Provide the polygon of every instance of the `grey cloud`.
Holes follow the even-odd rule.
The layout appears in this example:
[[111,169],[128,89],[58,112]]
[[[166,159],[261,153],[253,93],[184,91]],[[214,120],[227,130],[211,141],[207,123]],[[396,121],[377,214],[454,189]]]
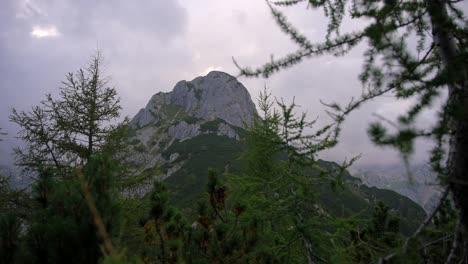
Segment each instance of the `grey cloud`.
[[[8,134],[0,145],[0,164],[4,162],[9,163],[11,159],[11,147],[18,144],[14,137],[19,128],[7,121],[13,107],[22,110],[29,110],[32,105],[37,105],[47,92],[56,92],[66,73],[86,65],[92,53],[98,48],[102,50],[106,59],[107,73],[113,76],[113,81],[121,96],[126,115],[132,114],[139,106],[135,101],[139,94],[146,94],[143,90],[149,90],[149,94],[175,80],[168,80],[169,72],[187,60],[186,46],[178,40],[186,34],[187,22],[187,10],[176,1],[115,1],[66,1],[58,0],[52,1],[38,0],[34,1],[7,0],[0,10],[0,86],[1,93],[0,102],[0,125]],[[31,36],[32,27],[37,26],[56,26],[61,36],[39,39]]]
[[[39,102],[47,92],[54,92],[67,72],[76,70],[86,64],[91,53],[97,48],[103,49],[107,69],[121,97],[125,115],[134,115],[157,91],[169,91],[181,79],[191,80],[210,67],[219,68],[234,75],[238,72],[231,60],[232,55],[244,66],[260,65],[269,60],[271,54],[279,57],[297,48],[281,31],[273,20],[264,1],[243,0],[231,1],[207,0],[174,0],[110,1],[74,0],[5,0],[0,11],[0,90],[0,127],[6,127],[9,133],[6,142],[0,143],[0,151],[7,152],[3,146],[14,144],[13,138],[18,128],[7,122],[7,117],[12,107],[25,110]],[[344,57],[324,57],[311,59],[266,79],[240,79],[255,98],[266,83],[275,96],[290,101],[295,95],[297,104],[313,118],[319,116],[321,125],[329,121],[319,100],[347,103],[351,97],[361,95],[361,83],[356,79],[361,69],[362,46],[354,52]],[[398,161],[398,154],[391,150],[374,147],[366,135],[367,125],[374,119],[372,112],[398,113],[400,106],[391,104],[392,98],[384,98],[366,105],[349,117],[345,124],[340,143],[336,149],[323,154],[324,158],[340,161],[347,157],[362,153],[362,162],[369,163]],[[285,11],[292,22],[313,40],[322,40],[326,30],[327,18],[320,12],[310,12],[305,4]],[[60,37],[36,39],[29,36],[33,25],[55,25],[61,33]],[[419,141],[420,149],[416,154],[415,160],[424,160],[429,144]],[[344,31],[361,27],[363,23],[345,20]],[[433,119],[433,113],[427,113],[420,122],[427,123]]]
[[23,5],[17,4],[15,13],[24,13],[23,18],[31,24],[49,24],[58,25],[59,29],[62,33],[74,38],[94,38],[101,34],[105,34],[110,28],[118,26],[135,31],[144,31],[149,32],[163,40],[168,40],[180,34],[184,29],[186,25],[186,10],[179,5],[177,1],[157,1],[145,0],[136,2],[132,1],[119,0],[111,1],[100,1],[86,0],[74,1],[52,0],[50,1],[40,0],[34,1],[26,1]]

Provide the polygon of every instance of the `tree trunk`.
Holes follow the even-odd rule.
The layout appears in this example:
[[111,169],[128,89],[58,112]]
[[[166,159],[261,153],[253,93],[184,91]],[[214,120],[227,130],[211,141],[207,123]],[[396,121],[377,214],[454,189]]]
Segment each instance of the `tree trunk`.
[[434,40],[436,44],[445,69],[449,73],[450,83],[448,84],[449,94],[448,102],[449,106],[450,126],[451,133],[449,154],[447,163],[448,175],[447,182],[451,191],[455,205],[458,210],[462,228],[462,235],[465,255],[468,254],[468,82],[466,66],[458,56],[460,52],[451,30],[450,20],[447,11],[447,3],[443,0],[427,0],[428,9],[432,27]]
[[162,231],[158,223],[158,220],[156,219],[154,219],[155,223],[155,228],[159,237],[160,241],[160,248],[161,252],[160,255],[161,263],[166,263],[166,262],[165,243],[163,233],[162,235]]

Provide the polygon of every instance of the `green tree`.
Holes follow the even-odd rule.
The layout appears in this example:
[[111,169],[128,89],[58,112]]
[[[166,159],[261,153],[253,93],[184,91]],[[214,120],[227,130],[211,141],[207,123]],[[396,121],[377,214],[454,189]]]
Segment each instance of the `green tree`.
[[126,122],[116,125],[111,125],[120,115],[121,105],[115,89],[109,86],[110,78],[103,75],[102,57],[98,51],[92,58],[90,63],[85,69],[81,69],[74,73],[69,73],[59,90],[59,98],[54,98],[51,94],[47,94],[46,99],[38,106],[33,107],[29,112],[13,110],[9,120],[21,126],[20,138],[25,144],[25,148],[17,148],[15,152],[18,164],[23,168],[35,171],[41,166],[54,166],[58,168],[63,168],[86,164],[92,155],[109,143],[109,138]]
[[[273,109],[274,104],[269,95],[266,91],[260,94],[259,105],[261,116],[256,118],[253,125],[248,130],[248,135],[246,141],[247,149],[244,155],[246,166],[245,173],[240,175],[233,175],[229,177],[233,192],[250,207],[248,212],[257,218],[261,229],[259,236],[268,249],[270,254],[280,262],[302,262],[314,263],[332,259],[330,253],[339,245],[334,245],[328,242],[337,229],[334,223],[336,219],[326,211],[317,198],[319,194],[321,185],[332,183],[336,187],[342,184],[340,173],[334,175],[328,170],[322,167],[316,158],[319,151],[333,146],[334,142],[329,140],[325,133],[331,128],[329,125],[311,134],[305,134],[304,130],[312,128],[315,122],[307,122],[305,114],[298,117],[295,112],[295,107],[294,103],[290,105],[277,101],[278,110]],[[343,164],[345,168],[350,164]],[[275,248],[282,249],[275,252]]]
[[197,207],[192,225],[188,225],[186,218],[175,208],[169,204],[169,193],[163,182],[155,181],[153,189],[148,197],[150,202],[149,215],[143,223],[145,235],[142,256],[143,261],[147,262],[170,263],[245,263],[251,261],[264,262],[260,256],[254,254],[259,242],[259,238],[257,233],[258,223],[245,215],[246,207],[238,203],[230,204],[227,187],[216,170],[210,169],[208,173],[208,180],[206,194],[206,200],[199,202]]
[[[100,223],[104,226],[106,232],[114,232],[119,223],[119,208],[116,190],[113,182],[117,173],[113,162],[108,155],[94,154],[81,173],[82,179],[75,174],[67,175],[62,175],[63,171],[52,168],[45,168],[39,172],[36,182],[33,186],[32,196],[33,200],[26,238],[27,252],[26,261],[30,263],[97,263],[102,257],[104,252],[111,253],[107,248],[101,249],[101,245],[105,245],[107,237],[103,236],[100,229]],[[87,200],[88,195],[92,196],[93,204],[99,213],[98,216],[91,210]],[[84,183],[87,187],[83,188]]]
[[192,226],[188,243],[190,252],[194,263],[231,263],[266,262],[263,256],[259,256],[256,252],[261,242],[258,231],[260,227],[257,220],[246,214],[246,205],[238,201],[231,199],[230,190],[225,181],[225,177],[230,177],[226,174],[222,175],[214,169],[208,170],[208,181],[206,187],[206,200],[198,203],[195,221]]
[[[12,173],[0,167],[0,263],[15,263],[21,249],[21,234],[20,236],[21,226],[26,218],[29,205],[29,200],[27,195],[24,190],[15,189],[12,185]],[[0,135],[6,135],[6,133],[0,133]]]
[[99,52],[93,56],[90,64],[83,70],[68,74],[60,89],[58,99],[48,94],[39,106],[35,106],[28,112],[13,110],[10,119],[21,127],[20,136],[26,146],[15,150],[18,165],[33,176],[34,183],[31,192],[32,200],[25,218],[26,229],[22,239],[26,250],[18,262],[47,263],[61,263],[65,262],[84,263],[97,263],[104,255],[117,256],[111,240],[115,233],[120,221],[119,206],[120,198],[116,183],[125,168],[123,161],[125,157],[121,150],[125,149],[126,134],[125,129],[126,120],[118,124],[114,124],[120,113],[119,99],[115,90],[109,86],[110,78],[103,76],[101,56]]
[[159,263],[179,263],[185,258],[184,249],[184,243],[186,236],[188,226],[182,214],[169,204],[169,193],[164,183],[157,180],[154,183],[153,189],[150,194],[150,210],[148,220],[144,225],[146,236],[146,243],[157,246],[157,248],[147,249],[143,258],[146,259],[151,259],[151,252],[155,252]]
[[26,201],[23,192],[13,189],[10,185],[10,177],[7,176],[0,173],[0,262],[5,263],[14,263],[17,254],[20,246],[20,228],[23,221],[20,217],[22,215],[24,218],[24,210],[18,205],[23,203]]
[[[406,161],[413,150],[413,143],[416,138],[421,137],[430,139],[435,143],[430,159],[433,168],[440,176],[441,183],[449,189],[453,197],[460,219],[460,225],[455,231],[455,237],[462,237],[463,243],[454,243],[455,246],[463,245],[464,251],[468,252],[468,198],[465,194],[468,190],[468,161],[465,154],[468,150],[468,116],[466,108],[468,101],[467,39],[466,20],[456,1],[434,0],[400,1],[323,0],[285,0],[271,3],[277,6],[291,6],[305,1],[314,10],[322,9],[329,20],[326,41],[314,43],[296,29],[278,9],[269,4],[274,18],[279,26],[298,46],[298,50],[280,59],[273,59],[261,67],[254,69],[239,67],[240,75],[252,77],[262,76],[267,77],[273,73],[300,62],[304,59],[327,54],[338,56],[345,55],[360,43],[367,41],[367,49],[364,55],[364,66],[359,78],[366,89],[362,97],[344,106],[336,103],[329,104],[331,116],[335,122],[335,128],[332,136],[337,139],[345,117],[367,101],[390,92],[398,99],[415,98],[414,103],[410,110],[398,119],[398,131],[392,134],[380,123],[372,124],[368,132],[374,142],[381,145],[390,145],[400,150]],[[439,110],[436,125],[428,129],[415,128],[412,124],[418,115],[425,109],[431,108],[435,99],[441,97],[447,90],[448,94],[446,102]],[[353,32],[342,33],[340,29],[344,16],[367,21],[367,26]],[[409,36],[416,40],[416,45],[410,45]],[[450,147],[448,153],[444,150],[446,146]],[[425,220],[424,225],[431,222]]]
[[349,256],[352,257],[354,262],[359,263],[375,263],[380,257],[384,256],[402,244],[403,237],[399,232],[399,223],[400,219],[382,202],[378,201],[374,207],[372,217],[365,228],[359,228],[358,226],[350,230],[351,240],[350,252],[348,251]]

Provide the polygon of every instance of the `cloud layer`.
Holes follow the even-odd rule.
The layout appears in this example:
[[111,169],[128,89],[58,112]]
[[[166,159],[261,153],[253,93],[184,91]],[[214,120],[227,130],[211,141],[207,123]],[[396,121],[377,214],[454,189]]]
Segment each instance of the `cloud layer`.
[[[9,156],[11,146],[17,144],[13,137],[19,129],[7,121],[11,108],[26,110],[39,103],[46,93],[56,91],[67,72],[74,71],[85,65],[93,51],[100,49],[104,53],[106,69],[121,97],[125,115],[132,116],[143,107],[154,93],[171,90],[177,81],[184,79],[192,79],[213,69],[223,70],[231,74],[238,73],[232,62],[232,55],[243,65],[260,65],[269,60],[272,53],[278,57],[296,48],[275,24],[264,1],[250,0],[225,1],[213,0],[156,1],[148,0],[136,1],[116,0],[111,1],[33,0],[6,0],[0,11],[0,83],[1,90],[0,107],[0,127],[4,127],[9,134],[4,142],[0,143],[0,158]],[[306,61],[300,65],[283,71],[268,79],[240,79],[255,99],[264,85],[268,86],[276,97],[291,101],[294,96],[297,104],[313,118],[319,116],[322,124],[329,122],[319,100],[345,103],[352,97],[360,96],[361,86],[357,79],[361,66],[362,46],[345,57],[338,58],[327,56]],[[336,149],[323,155],[324,158],[340,161],[346,157],[362,154],[361,164],[398,162],[398,155],[394,151],[377,148],[371,144],[366,134],[367,126],[371,120],[375,120],[371,113],[377,113],[394,119],[409,103],[397,103],[391,98],[382,98],[367,105],[352,115],[346,123],[340,143]],[[292,22],[313,40],[323,39],[326,29],[326,19],[321,12],[310,12],[304,4],[285,11]],[[418,161],[424,160],[428,147],[424,142],[414,158]],[[343,31],[361,27],[362,23],[346,21]],[[421,122],[431,123],[433,113],[427,113]]]

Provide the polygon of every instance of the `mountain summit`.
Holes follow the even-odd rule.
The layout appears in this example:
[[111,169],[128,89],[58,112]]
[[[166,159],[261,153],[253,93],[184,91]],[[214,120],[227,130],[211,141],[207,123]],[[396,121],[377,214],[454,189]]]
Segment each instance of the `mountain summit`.
[[191,81],[181,81],[177,83],[172,91],[167,93],[159,92],[153,96],[144,109],[141,109],[131,122],[132,127],[143,127],[149,124],[158,122],[168,117],[161,109],[167,106],[178,107],[187,114],[194,117],[205,120],[213,120],[219,118],[234,126],[244,127],[244,124],[251,124],[256,113],[256,108],[246,88],[232,76],[226,73],[217,71],[212,71],[207,75],[202,77],[198,77]]
[[[196,78],[191,81],[179,81],[171,92],[164,93],[160,92],[152,96],[145,108],[141,109],[130,123],[130,143],[134,153],[129,158],[133,164],[137,174],[148,173],[148,183],[146,187],[151,187],[153,178],[165,179],[176,174],[190,163],[189,160],[196,159],[203,156],[198,153],[196,157],[187,154],[200,147],[203,152],[209,150],[213,153],[218,153],[216,158],[209,158],[211,163],[207,164],[203,161],[196,161],[201,164],[200,169],[203,173],[211,166],[226,166],[226,160],[216,160],[231,155],[233,160],[240,152],[241,144],[240,140],[245,130],[245,126],[252,124],[257,111],[248,91],[236,78],[224,72],[213,71],[205,76]],[[139,193],[145,193],[148,188],[140,188]],[[222,148],[223,143],[228,149]]]
[[[135,178],[130,181],[136,184],[128,193],[142,197],[150,191],[155,179],[164,180],[172,194],[172,202],[188,214],[192,213],[193,205],[204,198],[208,179],[207,174],[209,168],[234,175],[244,173],[245,163],[242,157],[246,147],[245,137],[248,132],[244,127],[252,123],[257,114],[255,106],[246,88],[232,76],[222,72],[214,71],[203,77],[198,77],[191,81],[179,81],[171,92],[155,94],[144,108],[133,118],[129,131],[130,152],[129,158],[135,173]],[[405,234],[416,228],[425,216],[424,210],[411,200],[394,192],[367,186],[346,172],[345,178],[347,188],[337,193],[327,184],[318,187],[316,191],[324,210],[331,214],[341,216],[359,214],[370,217],[377,201],[382,201],[394,210],[398,211],[402,220],[401,229]],[[331,162],[320,161],[320,167],[333,173],[339,170],[337,165]],[[318,174],[313,168],[309,168],[310,176]]]

